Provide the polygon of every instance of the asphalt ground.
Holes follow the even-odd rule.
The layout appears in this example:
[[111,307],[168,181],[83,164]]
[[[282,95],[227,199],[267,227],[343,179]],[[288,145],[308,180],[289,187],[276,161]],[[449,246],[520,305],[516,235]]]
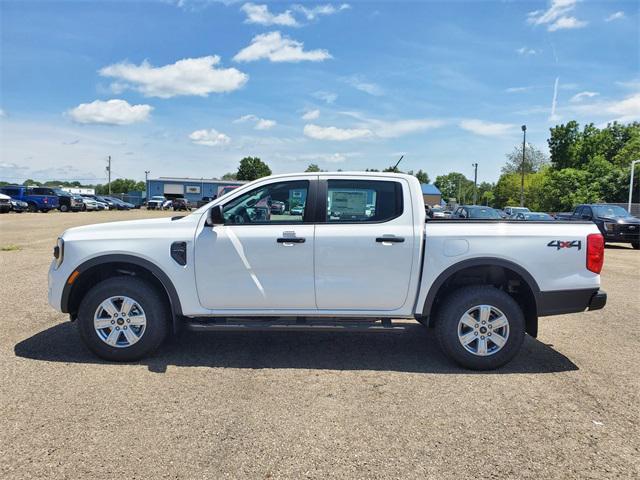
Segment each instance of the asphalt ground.
[[607,247],[602,282],[609,296],[604,310],[541,319],[539,339],[527,338],[521,353],[506,367],[490,373],[467,372],[449,363],[439,351],[431,332],[419,325],[402,334],[302,333],[186,333],[166,344],[155,356],[136,364],[112,364],[97,359],[83,347],[74,325],[47,305],[47,271],[55,239],[64,229],[76,225],[174,214],[140,211],[0,215],[0,253],[0,478],[83,479],[356,478],[420,478],[451,479],[475,478],[591,479],[640,478],[640,253],[622,245]]

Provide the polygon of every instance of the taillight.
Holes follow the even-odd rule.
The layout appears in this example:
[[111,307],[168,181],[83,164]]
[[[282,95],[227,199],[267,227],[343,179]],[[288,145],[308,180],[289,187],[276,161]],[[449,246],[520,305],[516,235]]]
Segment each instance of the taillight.
[[587,237],[586,268],[594,273],[599,274],[602,270],[604,258],[604,237],[600,234],[589,234]]

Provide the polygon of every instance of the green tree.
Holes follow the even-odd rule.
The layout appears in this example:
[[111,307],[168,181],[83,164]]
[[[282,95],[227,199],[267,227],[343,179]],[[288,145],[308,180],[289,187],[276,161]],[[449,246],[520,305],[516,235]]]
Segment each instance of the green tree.
[[579,124],[575,121],[571,121],[564,125],[560,125],[550,129],[550,137],[548,141],[549,150],[551,155],[551,161],[555,169],[562,169],[576,166],[578,162],[576,153],[578,143],[580,139]]
[[41,184],[41,182],[36,181],[32,179],[28,179],[23,182],[24,187],[25,186],[40,186]]
[[223,180],[237,180],[237,178],[236,173],[230,172],[223,174],[221,178]]
[[[111,185],[111,193],[118,194],[122,194],[127,193],[131,191],[145,191],[145,181],[136,181],[132,179],[119,179],[112,180]],[[105,184],[103,185],[97,185],[95,188],[97,194],[109,194],[109,184]]]
[[236,176],[237,180],[246,181],[252,181],[272,174],[271,170],[266,163],[264,163],[259,157],[245,157],[240,162]]
[[[540,170],[549,160],[547,155],[531,143],[527,143],[525,149],[524,170],[525,174],[530,173],[534,173]],[[502,173],[521,173],[523,161],[522,158],[522,145],[518,144],[510,153],[506,154],[507,162],[502,168]]]
[[452,172],[446,175],[437,176],[434,183],[436,187],[440,190],[444,199],[448,201],[454,198],[460,203],[464,200],[469,202],[473,197],[474,182],[465,177],[462,173],[456,172]]
[[320,172],[322,171],[317,164],[313,164],[313,163],[309,165],[305,171],[306,172]]
[[431,181],[427,173],[421,169],[414,173],[413,169],[407,172],[407,173],[414,176],[418,179],[421,184],[427,184]]

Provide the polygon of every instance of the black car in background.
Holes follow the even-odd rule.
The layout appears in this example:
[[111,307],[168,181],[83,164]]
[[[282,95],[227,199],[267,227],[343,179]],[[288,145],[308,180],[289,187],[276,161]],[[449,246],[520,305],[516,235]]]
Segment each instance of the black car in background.
[[174,211],[184,210],[185,211],[190,211],[191,207],[189,203],[185,198],[179,197],[178,198],[174,198],[172,201],[172,206]]
[[451,218],[462,219],[491,219],[498,220],[502,219],[502,217],[497,210],[490,207],[485,206],[471,205],[464,205],[458,207],[453,214]]
[[640,219],[633,216],[625,209],[621,206],[608,204],[582,204],[575,208],[573,213],[565,214],[562,213],[557,215],[558,220],[589,220],[594,222],[604,237],[605,242],[630,243],[634,249],[640,249]]
[[127,202],[125,202],[115,197],[102,197],[106,200],[115,204],[115,208],[118,210],[129,210],[136,207],[132,204]]
[[62,212],[66,212],[70,211],[75,212],[82,210],[82,203],[78,203],[73,194],[64,191],[58,188],[44,187],[32,187],[31,190],[35,195],[54,195],[58,197],[58,209]]
[[510,219],[525,221],[555,221],[555,218],[548,214],[543,212],[518,212],[513,215]]

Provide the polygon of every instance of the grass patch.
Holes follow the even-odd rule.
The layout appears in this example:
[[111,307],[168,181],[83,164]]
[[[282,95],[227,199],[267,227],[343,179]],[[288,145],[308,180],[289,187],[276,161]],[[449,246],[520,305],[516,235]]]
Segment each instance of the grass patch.
[[21,247],[19,245],[13,244],[8,244],[0,247],[0,251],[17,251],[21,250]]

